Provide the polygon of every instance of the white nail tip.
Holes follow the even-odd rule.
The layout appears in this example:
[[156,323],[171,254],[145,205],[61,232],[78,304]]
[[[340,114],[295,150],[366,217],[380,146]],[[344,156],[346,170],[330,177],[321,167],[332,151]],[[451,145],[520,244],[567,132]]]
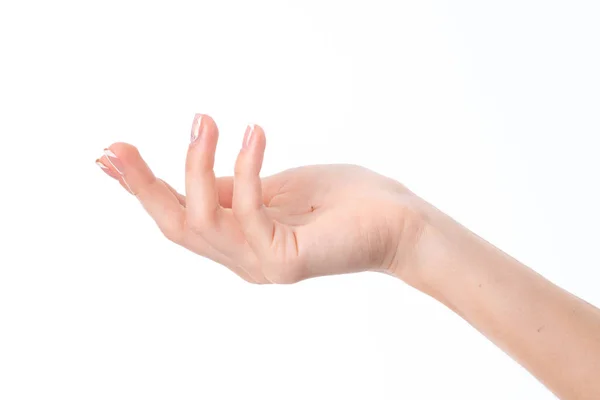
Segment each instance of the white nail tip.
[[115,158],[117,158],[117,157],[110,149],[106,149],[105,151],[104,149],[104,152],[107,156]]
[[193,128],[192,133],[192,142],[196,140],[198,138],[200,129],[201,128],[202,116],[200,115],[199,114],[196,118]]
[[123,172],[115,165],[111,159],[112,158],[117,159],[117,156],[109,149],[104,150],[104,152],[107,157],[106,158],[107,160],[116,171],[121,175],[123,175]]
[[96,162],[96,163],[100,168],[108,170],[108,167],[107,167],[102,163],[99,161]]

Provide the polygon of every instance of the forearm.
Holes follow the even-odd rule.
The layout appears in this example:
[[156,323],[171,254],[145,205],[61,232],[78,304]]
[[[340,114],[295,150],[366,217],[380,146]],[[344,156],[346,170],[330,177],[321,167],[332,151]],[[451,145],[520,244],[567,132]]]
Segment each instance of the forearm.
[[559,397],[565,399],[600,399],[600,310],[553,284],[538,274],[444,216],[436,214],[422,234],[437,242],[437,253],[429,260],[435,263],[423,269],[422,290],[448,306],[526,368]]

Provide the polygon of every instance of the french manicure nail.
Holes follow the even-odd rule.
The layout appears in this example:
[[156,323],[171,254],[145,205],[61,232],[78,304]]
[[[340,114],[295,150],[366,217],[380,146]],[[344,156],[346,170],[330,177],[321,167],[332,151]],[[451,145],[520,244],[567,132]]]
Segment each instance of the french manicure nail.
[[255,126],[254,124],[250,124],[246,129],[243,141],[243,148],[248,148],[251,142]]
[[99,158],[98,160],[97,158],[96,163],[101,169],[103,171],[108,175],[113,178],[118,180],[119,179],[119,175],[117,174],[108,167],[102,163],[102,162]]
[[117,172],[121,175],[123,175],[123,165],[122,163],[114,153],[109,149],[105,149],[104,152],[108,161]]
[[199,136],[200,137],[202,125],[202,115],[200,114],[196,114],[193,121],[191,133],[190,142],[193,143],[198,140]]

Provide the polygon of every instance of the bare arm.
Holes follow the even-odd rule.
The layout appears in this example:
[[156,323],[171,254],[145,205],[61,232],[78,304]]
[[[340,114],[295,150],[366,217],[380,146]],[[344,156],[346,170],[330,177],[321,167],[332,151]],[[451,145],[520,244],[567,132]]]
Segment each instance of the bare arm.
[[418,288],[440,301],[457,313],[527,369],[559,397],[563,399],[600,399],[600,310],[557,286],[527,267],[486,242],[438,211],[429,207],[429,216],[421,244],[430,247],[423,253],[430,255],[421,272],[423,278]]

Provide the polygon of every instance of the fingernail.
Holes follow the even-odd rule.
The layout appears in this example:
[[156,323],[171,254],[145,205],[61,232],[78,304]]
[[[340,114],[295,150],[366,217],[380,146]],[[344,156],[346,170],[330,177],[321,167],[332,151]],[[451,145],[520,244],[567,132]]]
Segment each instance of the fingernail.
[[243,141],[243,148],[248,148],[251,142],[255,126],[254,124],[250,124],[252,125],[248,125],[248,126],[246,129]]
[[123,175],[123,165],[122,163],[113,152],[109,149],[105,149],[104,152],[108,161],[117,172],[121,175]]
[[200,137],[202,125],[202,115],[200,114],[196,114],[193,121],[191,133],[190,142],[193,143],[198,140],[199,136]]
[[119,175],[117,174],[108,167],[102,163],[102,162],[99,158],[98,160],[97,158],[96,163],[101,169],[103,171],[108,175],[113,178],[118,180],[119,179]]

